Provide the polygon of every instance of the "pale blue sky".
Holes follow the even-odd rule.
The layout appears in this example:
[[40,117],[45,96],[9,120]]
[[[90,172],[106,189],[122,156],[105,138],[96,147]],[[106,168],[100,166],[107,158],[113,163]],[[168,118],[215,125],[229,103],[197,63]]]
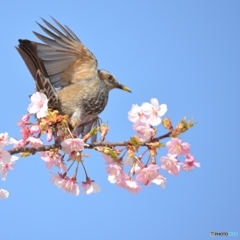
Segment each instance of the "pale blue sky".
[[[28,97],[34,90],[34,83],[25,65],[15,49],[19,38],[37,40],[31,31],[41,32],[35,21],[41,22],[40,16],[51,22],[50,15],[73,30],[98,59],[99,67],[110,71],[124,84],[131,88],[132,94],[116,90],[111,92],[108,106],[100,116],[104,121],[108,121],[111,129],[107,138],[111,141],[126,140],[134,134],[130,123],[126,116],[133,103],[141,104],[156,96],[160,102],[168,105],[167,115],[175,123],[183,117],[194,117],[198,125],[182,136],[182,140],[190,142],[192,151],[197,161],[201,162],[201,168],[189,173],[182,172],[176,177],[163,173],[167,180],[165,190],[155,186],[145,187],[142,192],[135,195],[108,183],[104,160],[99,153],[90,152],[91,156],[86,162],[89,173],[101,186],[102,190],[99,194],[74,196],[64,193],[49,182],[50,174],[45,165],[38,155],[19,160],[15,166],[15,170],[10,172],[6,182],[0,181],[0,187],[10,191],[9,199],[0,201],[1,216],[0,227],[2,240],[31,239],[70,239],[74,240],[117,239],[175,239],[210,239],[210,231],[234,231],[240,233],[239,182],[239,139],[240,129],[239,125],[240,35],[240,0],[153,1],[64,1],[2,1],[0,20],[1,24],[0,53],[1,82],[0,107],[1,111],[0,132],[9,132],[12,137],[21,137],[16,123],[26,111],[29,101]],[[160,127],[159,133],[166,132]]]

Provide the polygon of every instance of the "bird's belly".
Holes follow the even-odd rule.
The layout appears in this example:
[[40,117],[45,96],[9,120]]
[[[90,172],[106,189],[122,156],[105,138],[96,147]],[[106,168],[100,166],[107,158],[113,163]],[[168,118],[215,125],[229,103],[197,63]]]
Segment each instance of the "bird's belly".
[[100,85],[98,89],[93,89],[90,85],[79,89],[79,85],[74,85],[69,86],[58,91],[59,105],[58,109],[61,114],[70,116],[70,123],[72,118],[76,119],[79,119],[79,124],[86,117],[90,115],[97,115],[103,111],[107,103],[108,99],[108,90]]

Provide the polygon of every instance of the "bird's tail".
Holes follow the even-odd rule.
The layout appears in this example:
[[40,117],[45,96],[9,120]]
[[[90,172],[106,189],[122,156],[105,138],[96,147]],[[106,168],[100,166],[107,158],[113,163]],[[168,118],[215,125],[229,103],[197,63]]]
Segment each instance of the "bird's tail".
[[55,89],[52,85],[49,78],[46,70],[42,62],[41,58],[39,58],[37,51],[37,44],[34,42],[27,40],[23,40],[19,39],[19,44],[16,48],[19,53],[23,59],[31,74],[35,81],[36,85],[36,91],[41,92],[45,94],[49,100],[49,106],[54,108],[54,106],[57,106],[58,102],[58,97],[57,93]]

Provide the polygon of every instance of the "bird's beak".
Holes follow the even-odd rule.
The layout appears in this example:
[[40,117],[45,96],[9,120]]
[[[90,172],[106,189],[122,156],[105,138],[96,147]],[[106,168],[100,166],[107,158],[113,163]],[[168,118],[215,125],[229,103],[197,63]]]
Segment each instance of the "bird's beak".
[[131,90],[127,87],[121,84],[119,84],[118,88],[123,90],[127,92],[130,92],[131,94]]

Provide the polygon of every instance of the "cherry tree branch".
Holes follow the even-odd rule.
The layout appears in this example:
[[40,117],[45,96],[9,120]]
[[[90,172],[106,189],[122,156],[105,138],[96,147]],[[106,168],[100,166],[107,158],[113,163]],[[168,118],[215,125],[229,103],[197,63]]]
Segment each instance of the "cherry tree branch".
[[[61,145],[58,143],[57,143],[50,145],[46,145],[38,147],[18,147],[8,150],[8,151],[11,155],[21,153],[26,153],[35,154],[36,152],[49,151],[49,150],[58,148],[61,149]],[[132,145],[132,143],[128,141],[114,142],[109,142],[103,141],[105,142],[95,142],[91,144],[86,144],[88,145],[84,147],[88,149],[93,149],[97,147],[118,147],[116,146],[123,147],[128,145]],[[171,133],[171,131],[161,136],[157,137],[145,142],[139,143],[138,146],[147,146],[152,142],[157,142],[162,139],[170,137]]]

